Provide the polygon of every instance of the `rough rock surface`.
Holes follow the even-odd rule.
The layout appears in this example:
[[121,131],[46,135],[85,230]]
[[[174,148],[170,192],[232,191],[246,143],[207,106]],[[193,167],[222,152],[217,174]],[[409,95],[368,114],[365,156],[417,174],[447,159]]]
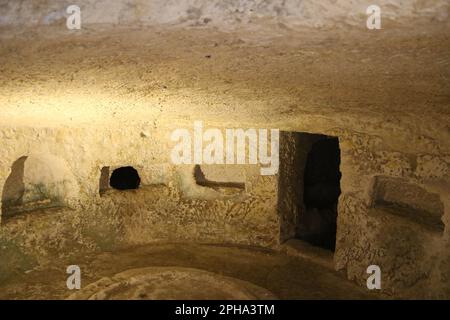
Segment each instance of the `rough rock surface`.
[[[365,286],[367,265],[379,264],[383,272],[383,291],[396,297],[450,297],[450,94],[450,40],[447,1],[403,1],[388,7],[398,13],[383,21],[383,30],[366,30],[364,17],[346,20],[327,29],[315,29],[276,19],[258,19],[242,24],[237,29],[179,22],[169,27],[154,23],[131,25],[137,18],[122,18],[131,24],[101,25],[92,22],[113,23],[119,16],[109,15],[114,21],[99,21],[91,16],[80,31],[68,31],[63,23],[43,23],[48,2],[19,2],[12,7],[2,2],[2,24],[0,39],[0,138],[2,149],[0,164],[0,186],[4,186],[14,162],[24,156],[37,159],[35,168],[60,168],[68,180],[53,174],[24,173],[34,187],[47,180],[45,195],[63,194],[65,208],[3,220],[0,232],[0,254],[6,274],[27,270],[32,264],[49,262],[54,255],[71,256],[70,248],[76,245],[91,250],[111,250],[122,246],[160,241],[186,241],[227,242],[275,247],[294,233],[298,213],[289,202],[279,211],[279,176],[260,177],[256,168],[246,168],[245,191],[229,194],[196,185],[192,166],[173,166],[169,161],[170,133],[177,128],[192,128],[194,120],[202,120],[206,126],[221,128],[278,128],[284,131],[307,132],[339,137],[341,152],[342,192],[339,202],[335,268],[346,271],[348,278]],[[130,165],[137,167],[146,188],[133,192],[99,195],[100,170],[105,166],[116,167]],[[387,181],[404,186],[405,196],[384,197],[376,181]],[[428,200],[408,207],[408,199],[418,191]],[[215,11],[204,4],[201,13],[194,13],[195,21]],[[428,212],[432,223],[417,223],[429,208],[438,208],[438,212]],[[344,1],[329,1],[344,9],[336,17],[348,15]],[[29,12],[42,12],[30,20],[33,28],[23,27],[22,22],[33,15]],[[296,170],[287,167],[284,176]],[[174,15],[166,23],[181,18]],[[12,20],[22,25],[13,27]]]

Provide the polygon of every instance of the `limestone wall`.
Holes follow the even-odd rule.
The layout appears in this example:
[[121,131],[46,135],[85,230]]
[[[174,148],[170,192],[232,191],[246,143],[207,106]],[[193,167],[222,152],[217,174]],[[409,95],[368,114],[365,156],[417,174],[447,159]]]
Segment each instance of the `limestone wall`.
[[[43,25],[65,23],[65,10],[69,5],[76,4],[81,7],[83,23],[89,24],[98,23],[121,25],[131,24],[135,25],[178,24],[194,26],[214,25],[224,27],[235,27],[240,24],[253,22],[259,19],[268,19],[293,25],[318,26],[332,26],[340,23],[355,24],[361,24],[366,18],[366,11],[367,7],[374,4],[372,0],[359,0],[355,1],[339,0],[250,0],[246,1],[238,0],[187,0],[183,1],[171,0],[118,0],[112,1],[80,0],[75,3],[69,0],[23,0],[13,1],[1,0],[0,5],[0,25]],[[391,19],[397,19],[425,17],[430,20],[438,20],[442,21],[448,19],[450,6],[447,0],[379,0],[375,3],[383,9],[383,17]]]
[[[213,188],[195,183],[194,166],[175,166],[169,161],[170,135],[175,123],[189,122],[194,116],[221,126],[263,127],[269,125],[285,131],[322,134],[339,137],[341,152],[342,191],[339,204],[335,268],[346,272],[349,279],[365,286],[367,266],[376,264],[381,267],[383,291],[394,296],[411,297],[450,297],[450,153],[448,119],[446,37],[439,25],[429,33],[421,27],[408,36],[410,24],[394,33],[386,29],[371,38],[366,35],[347,40],[347,32],[335,36],[318,35],[309,41],[287,34],[278,45],[257,34],[253,41],[198,27],[198,33],[159,33],[158,28],[146,30],[133,37],[128,29],[113,28],[104,34],[88,28],[83,39],[71,34],[61,42],[35,40],[33,28],[40,25],[56,25],[54,29],[66,31],[64,10],[71,1],[0,1],[0,26],[31,26],[22,41],[3,42],[2,105],[0,136],[0,187],[6,203],[30,204],[46,210],[2,219],[0,229],[0,258],[24,269],[36,261],[49,261],[53,254],[71,256],[74,248],[110,250],[122,246],[163,241],[219,242],[272,246],[293,236],[301,218],[299,188],[294,182],[302,177],[301,170],[292,168],[303,162],[292,155],[307,148],[304,142],[287,137],[282,144],[282,161],[279,176],[263,177],[255,167],[242,167],[229,178],[224,170],[203,168],[205,176],[211,180],[245,184],[245,188]],[[212,26],[238,28],[244,23],[251,26],[243,31],[250,36],[252,22],[259,20],[278,23],[273,38],[295,25],[334,27],[342,23],[365,27],[365,9],[372,1],[309,0],[271,1],[102,1],[80,0],[83,24],[131,25],[131,30],[142,25]],[[424,18],[434,22],[448,20],[449,2],[444,0],[378,1],[386,18],[393,20]],[[102,167],[114,168],[130,164],[139,171],[143,187],[135,191],[99,190]],[[10,176],[12,166],[24,156],[23,183],[5,191],[21,174]],[[0,276],[8,269],[3,262],[0,266]],[[201,47],[196,41],[202,36],[205,42]]]
[[[298,189],[293,178],[301,175],[301,159],[292,158],[294,151],[305,146],[288,134],[282,134],[280,174],[276,176],[261,176],[257,166],[241,166],[227,177],[222,169],[204,167],[204,175],[209,179],[216,179],[223,182],[244,182],[246,189],[206,187],[196,184],[193,165],[174,166],[168,159],[171,147],[170,134],[174,128],[149,128],[142,124],[135,127],[93,127],[38,129],[22,127],[1,129],[3,152],[0,161],[0,180],[3,187],[15,160],[27,155],[41,165],[24,170],[24,175],[39,181],[64,181],[67,198],[62,208],[48,209],[41,212],[30,212],[3,220],[1,228],[2,255],[11,262],[24,268],[33,262],[45,262],[54,255],[71,256],[77,250],[111,250],[119,247],[156,242],[177,242],[182,241],[227,243],[272,246],[292,237],[300,219]],[[318,132],[339,137],[341,150],[342,194],[339,201],[338,228],[335,261],[336,269],[346,271],[348,278],[365,286],[366,270],[369,265],[379,265],[382,271],[382,291],[397,297],[448,297],[450,255],[449,212],[449,156],[438,149],[430,151],[430,145],[416,154],[403,154],[401,146],[385,137],[379,137],[347,130],[328,130],[324,128]],[[127,191],[107,190],[100,196],[100,176],[103,167],[115,168],[129,164],[138,170],[142,180],[141,189]]]
[[[386,149],[386,143],[390,143],[387,137],[383,138],[362,134],[353,134],[342,132],[335,132],[340,136],[341,149],[342,193],[339,203],[337,244],[335,263],[338,270],[345,269],[349,278],[364,285],[367,278],[366,270],[369,265],[379,265],[382,272],[382,290],[392,296],[435,298],[449,297],[450,243],[449,221],[450,217],[449,196],[449,169],[448,154],[439,154],[439,150],[428,150],[435,155],[425,153],[411,154],[403,153],[401,146]],[[384,185],[376,182],[387,178],[390,190],[382,190]],[[385,200],[379,199],[381,193]]]
[[[199,185],[194,178],[194,165],[174,165],[170,158],[170,152],[175,143],[169,139],[173,128],[119,128],[67,128],[35,129],[23,127],[17,128],[2,128],[0,136],[3,148],[0,164],[0,183],[3,196],[8,186],[7,180],[14,162],[23,157],[28,157],[24,164],[24,198],[40,184],[43,194],[35,200],[44,200],[63,195],[64,202],[59,204],[53,209],[25,211],[20,214],[1,217],[0,240],[11,246],[17,246],[24,255],[42,262],[53,254],[65,256],[78,249],[95,250],[110,250],[118,247],[157,242],[180,242],[229,243],[265,246],[273,246],[279,244],[279,225],[277,211],[277,176],[261,176],[259,167],[254,165],[235,165],[228,169],[223,166],[219,168],[204,167],[204,174],[209,180],[236,181],[239,187],[211,187]],[[100,180],[102,168],[107,167],[111,169],[123,166],[132,166],[137,169],[141,178],[140,189],[123,191],[112,189],[103,190],[100,194]],[[42,209],[50,207],[33,201],[34,209]]]

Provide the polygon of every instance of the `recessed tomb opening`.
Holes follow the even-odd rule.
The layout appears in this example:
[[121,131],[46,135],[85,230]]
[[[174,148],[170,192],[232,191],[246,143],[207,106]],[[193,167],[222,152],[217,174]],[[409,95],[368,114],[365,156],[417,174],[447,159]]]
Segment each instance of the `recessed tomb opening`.
[[420,186],[400,178],[378,176],[374,178],[373,190],[372,211],[379,214],[392,214],[431,230],[438,232],[443,232],[445,227],[441,217],[444,215],[444,205],[440,199],[440,195],[436,193],[432,193]]
[[111,175],[109,182],[111,187],[115,189],[122,190],[138,189],[140,185],[141,180],[137,171],[137,170],[130,166],[121,167],[114,170]]
[[304,182],[303,200],[304,206],[303,219],[301,219],[300,224],[306,224],[308,228],[303,228],[298,237],[314,245],[334,251],[335,247],[337,223],[337,213],[338,199],[341,192],[340,185],[341,174],[339,169],[340,165],[340,151],[338,138],[325,136],[319,136],[317,141],[312,146],[307,156],[304,172]]
[[77,193],[77,185],[69,168],[64,160],[53,155],[40,153],[21,157],[14,161],[11,167],[11,171],[3,186],[2,197],[2,206],[1,210],[3,218],[7,218],[38,210],[67,207],[67,199],[71,198]]
[[[196,184],[204,187],[208,187],[217,190],[225,188],[240,190],[245,190],[245,178],[240,169],[236,167],[234,171],[231,167],[227,167],[224,165],[207,165],[205,166],[195,165],[193,174]],[[214,181],[213,178],[217,178]]]
[[24,168],[27,157],[23,156],[15,161],[12,165],[10,174],[6,180],[3,188],[2,197],[2,212],[5,217],[11,216],[18,212],[21,205],[22,205],[23,201],[22,201],[25,190],[24,179]]

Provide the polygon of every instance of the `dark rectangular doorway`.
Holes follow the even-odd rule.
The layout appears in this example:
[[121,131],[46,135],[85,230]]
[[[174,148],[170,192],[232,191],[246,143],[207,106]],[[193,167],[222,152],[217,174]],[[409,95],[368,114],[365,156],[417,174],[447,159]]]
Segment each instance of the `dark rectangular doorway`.
[[339,138],[320,134],[315,134],[295,132],[282,132],[280,148],[279,195],[278,206],[281,222],[281,242],[293,238],[302,240],[312,245],[333,251],[335,251],[337,223],[338,199],[341,193],[340,182],[341,178],[340,165],[340,153]]
[[297,234],[298,238],[320,247],[334,251],[336,242],[337,214],[338,199],[341,192],[340,185],[341,174],[339,169],[340,165],[340,151],[338,138],[319,135],[315,135],[314,140],[307,154],[304,170],[303,187],[303,203],[300,212]]

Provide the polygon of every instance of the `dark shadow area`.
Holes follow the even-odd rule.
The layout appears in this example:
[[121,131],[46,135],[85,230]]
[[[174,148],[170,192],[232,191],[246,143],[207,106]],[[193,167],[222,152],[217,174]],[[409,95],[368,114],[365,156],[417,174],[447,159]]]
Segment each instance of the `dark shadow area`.
[[110,187],[109,181],[110,169],[109,167],[103,167],[101,170],[101,172],[99,182],[99,191],[100,195],[104,194]]
[[15,208],[21,205],[25,189],[24,182],[24,167],[27,157],[23,156],[14,162],[11,168],[11,172],[7,179],[3,188],[2,197],[2,212],[4,217],[11,216],[15,214]]
[[313,144],[310,151],[307,156],[304,174],[304,191],[303,195],[304,209],[302,224],[307,228],[303,228],[304,232],[298,235],[299,238],[317,246],[334,251],[336,239],[337,217],[337,211],[338,199],[341,192],[340,185],[341,174],[339,169],[340,163],[340,155],[339,142],[338,138],[333,138],[324,136]]
[[111,175],[110,180],[110,186],[115,189],[121,190],[138,189],[140,184],[141,180],[137,171],[137,170],[130,166],[122,167],[114,170]]

